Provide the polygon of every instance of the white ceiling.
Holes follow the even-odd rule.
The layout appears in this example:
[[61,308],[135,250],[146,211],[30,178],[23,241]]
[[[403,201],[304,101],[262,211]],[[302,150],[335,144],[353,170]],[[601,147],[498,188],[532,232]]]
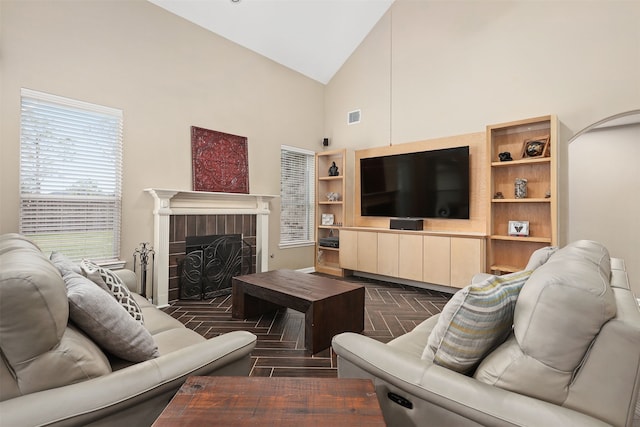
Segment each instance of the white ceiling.
[[148,1],[215,33],[326,85],[388,9],[395,0],[190,0],[148,0]]

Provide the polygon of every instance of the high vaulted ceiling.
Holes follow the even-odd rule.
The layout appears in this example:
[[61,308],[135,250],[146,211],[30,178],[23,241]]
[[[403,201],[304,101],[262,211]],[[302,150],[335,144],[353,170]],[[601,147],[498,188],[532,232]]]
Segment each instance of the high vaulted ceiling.
[[395,0],[147,0],[152,3],[217,34],[324,84],[328,83],[335,74],[388,9]]

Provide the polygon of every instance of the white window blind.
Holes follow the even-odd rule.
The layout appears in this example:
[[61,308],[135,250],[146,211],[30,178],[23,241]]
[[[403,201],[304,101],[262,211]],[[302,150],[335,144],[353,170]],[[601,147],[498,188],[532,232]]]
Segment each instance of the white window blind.
[[74,260],[86,258],[98,261],[113,261],[119,258],[121,213],[122,140],[123,111],[38,92],[22,88],[21,97],[20,177],[20,232],[28,236],[40,246],[43,251],[59,251]]
[[295,246],[313,244],[314,240],[314,234],[315,178],[315,152],[287,146],[281,146],[281,210],[280,221],[281,225],[280,240],[280,246]]

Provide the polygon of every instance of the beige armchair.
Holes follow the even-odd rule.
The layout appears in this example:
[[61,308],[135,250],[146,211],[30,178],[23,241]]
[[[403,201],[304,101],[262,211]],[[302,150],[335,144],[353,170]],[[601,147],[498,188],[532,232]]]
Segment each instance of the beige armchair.
[[424,357],[432,330],[439,328],[441,314],[428,319],[412,331],[385,344],[358,334],[346,333],[333,337],[333,348],[338,357],[338,376],[343,377],[372,378],[387,424],[391,426],[605,426],[631,426],[640,385],[640,315],[637,302],[630,289],[622,260],[610,258],[605,248],[596,242],[579,241],[559,250],[531,273],[517,297],[513,319],[513,328],[505,340],[485,354],[468,373],[459,373]]
[[[144,316],[144,325],[140,324],[109,294],[75,272],[61,274],[59,267],[26,238],[16,234],[0,235],[0,369],[0,426],[142,426],[147,426],[153,423],[188,376],[199,375],[248,376],[251,366],[251,353],[256,343],[256,336],[246,331],[237,331],[206,339],[159,309],[137,294],[132,293]],[[135,283],[133,273],[120,272],[126,281]],[[86,316],[73,316],[83,308]]]

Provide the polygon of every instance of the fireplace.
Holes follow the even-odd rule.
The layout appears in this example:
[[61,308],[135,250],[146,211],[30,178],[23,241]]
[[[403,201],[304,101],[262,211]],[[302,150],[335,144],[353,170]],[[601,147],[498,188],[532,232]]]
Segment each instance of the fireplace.
[[232,276],[257,272],[257,256],[256,215],[219,214],[221,215],[171,215],[169,220],[168,297],[169,302],[181,299],[206,299],[223,294],[225,280],[229,287]]
[[223,234],[225,235],[186,236],[186,253],[181,266],[179,293],[180,299],[195,300],[209,299],[221,295],[229,294],[231,290],[231,282],[233,277],[245,274],[250,274],[253,270],[251,245],[243,239],[241,234]]
[[[252,246],[252,258],[255,266],[253,272],[268,271],[269,251],[269,224],[270,202],[278,196],[253,194],[224,193],[148,188],[144,190],[153,198],[154,235],[153,246],[156,254],[155,258],[153,279],[154,297],[153,303],[161,307],[167,305],[169,301],[179,299],[179,276],[177,271],[179,263],[186,255],[186,236],[201,235],[242,234],[245,241],[249,241]],[[247,227],[253,227],[250,232],[246,231]]]

